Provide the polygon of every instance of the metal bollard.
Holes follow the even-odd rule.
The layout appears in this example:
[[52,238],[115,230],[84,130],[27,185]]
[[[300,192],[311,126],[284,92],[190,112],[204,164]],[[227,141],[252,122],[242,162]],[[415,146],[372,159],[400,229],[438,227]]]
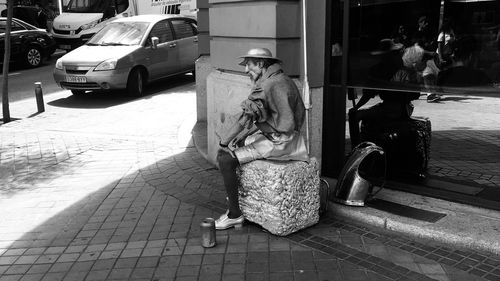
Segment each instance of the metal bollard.
[[37,106],[38,113],[43,112],[45,111],[43,97],[42,87],[42,83],[40,82],[35,82],[35,94]]

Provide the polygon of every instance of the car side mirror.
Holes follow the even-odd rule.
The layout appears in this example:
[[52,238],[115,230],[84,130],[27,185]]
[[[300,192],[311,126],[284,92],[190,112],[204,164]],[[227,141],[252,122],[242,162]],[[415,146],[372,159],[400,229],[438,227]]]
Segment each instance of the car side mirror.
[[155,36],[151,38],[151,42],[153,50],[154,49],[156,49],[158,44],[159,44],[159,38]]

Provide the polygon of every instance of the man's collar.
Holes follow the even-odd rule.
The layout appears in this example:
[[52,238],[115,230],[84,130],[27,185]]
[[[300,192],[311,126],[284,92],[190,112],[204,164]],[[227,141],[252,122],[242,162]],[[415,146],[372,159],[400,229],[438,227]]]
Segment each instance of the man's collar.
[[283,71],[280,64],[279,63],[275,63],[271,65],[270,65],[262,75],[257,81],[256,83],[262,83],[263,81],[276,74],[283,72]]

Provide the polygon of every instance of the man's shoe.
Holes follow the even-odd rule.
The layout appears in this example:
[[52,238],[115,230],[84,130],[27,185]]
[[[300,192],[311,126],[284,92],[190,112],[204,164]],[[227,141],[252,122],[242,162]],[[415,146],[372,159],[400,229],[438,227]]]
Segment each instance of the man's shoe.
[[440,96],[436,94],[431,94],[427,96],[427,102],[435,102],[439,100],[440,100]]
[[232,219],[228,217],[229,210],[227,210],[224,214],[219,217],[215,222],[215,226],[216,230],[222,230],[227,229],[233,227],[238,227],[236,228],[242,227],[243,221],[244,223],[244,219],[243,215],[237,218]]

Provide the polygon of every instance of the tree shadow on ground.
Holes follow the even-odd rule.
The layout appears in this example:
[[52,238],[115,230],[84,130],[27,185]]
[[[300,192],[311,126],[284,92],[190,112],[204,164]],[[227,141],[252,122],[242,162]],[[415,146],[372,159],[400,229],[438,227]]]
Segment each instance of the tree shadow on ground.
[[[60,280],[65,279],[89,280],[126,279],[146,276],[145,280],[173,279],[182,256],[191,254],[191,261],[204,255],[214,258],[228,253],[235,259],[248,260],[249,250],[245,248],[236,248],[231,253],[228,241],[241,241],[241,237],[248,241],[248,235],[260,232],[257,238],[265,247],[260,249],[266,251],[272,242],[285,239],[262,233],[260,228],[253,226],[247,226],[242,229],[217,232],[217,247],[206,249],[200,247],[200,222],[207,217],[214,217],[219,214],[223,200],[221,178],[216,170],[192,147],[188,147],[183,151],[169,156],[159,157],[157,161],[96,186],[82,198],[78,199],[59,211],[53,206],[54,214],[50,214],[48,206],[54,198],[40,198],[39,202],[30,202],[33,206],[31,212],[38,214],[49,214],[37,225],[27,229],[15,239],[12,233],[18,229],[14,228],[2,239],[4,251],[1,255],[5,270],[1,274],[5,278],[16,280],[31,277],[23,275],[36,274],[46,280]],[[220,203],[210,206],[205,203],[213,201]],[[23,217],[29,217],[30,213],[24,213]],[[214,190],[220,193],[211,195]],[[73,188],[69,183],[67,189]],[[9,216],[6,212],[1,216]],[[186,268],[179,267],[181,271]]]
[[[89,161],[96,163],[100,162],[99,155],[108,149],[107,155],[115,154],[118,158],[120,155],[120,145],[123,145],[122,150],[129,146],[127,142],[123,141],[114,141],[103,139],[89,140],[80,138],[82,136],[70,136],[71,139],[60,140],[66,136],[56,135],[52,135],[47,137],[43,137],[45,141],[51,141],[40,146],[48,147],[49,148],[40,150],[39,154],[44,156],[43,161],[35,157],[23,160],[12,158],[9,160],[4,160],[0,169],[0,176],[2,179],[2,184],[0,187],[0,195],[4,198],[9,198],[21,192],[27,192],[38,189],[38,186],[50,187],[52,185],[62,185],[61,181],[65,176],[79,174],[82,166]],[[15,153],[25,153],[35,149],[27,145],[24,147],[14,142],[8,143],[4,141],[2,151],[19,151]],[[76,144],[68,149],[68,153],[63,155],[54,151],[57,147],[64,146],[66,142]],[[84,184],[84,182],[76,182],[70,184],[74,187]],[[115,151],[108,148],[113,146]],[[89,173],[89,177],[93,176]]]
[[49,102],[48,104],[52,106],[70,108],[105,108],[127,103],[142,98],[149,98],[155,95],[160,94],[165,91],[172,90],[177,87],[185,85],[188,83],[194,83],[194,76],[189,74],[174,76],[155,81],[146,86],[144,97],[138,97],[128,96],[125,90],[99,91],[93,92],[89,91],[84,94],[76,96],[75,94],[68,97]]
[[[222,200],[223,193],[217,171],[192,148],[186,150],[160,160],[148,166],[131,171],[127,168],[127,173],[105,181],[89,178],[87,182],[89,189],[86,193],[83,186],[72,196],[75,187],[70,183],[77,179],[71,179],[66,186],[60,187],[53,193],[54,186],[42,186],[34,190],[22,190],[18,197],[28,196],[30,202],[17,206],[1,215],[6,227],[10,224],[20,226],[11,228],[8,234],[0,234],[2,249],[23,249],[38,259],[25,265],[28,271],[39,267],[42,263],[49,267],[56,262],[74,263],[74,268],[81,265],[98,263],[97,259],[110,259],[114,263],[121,254],[126,254],[125,242],[134,242],[141,246],[143,251],[151,250],[151,254],[146,256],[159,258],[169,245],[158,243],[153,248],[145,248],[146,242],[167,239],[176,240],[184,246],[187,239],[199,236],[199,224],[203,218],[216,216],[221,213],[222,207],[215,201]],[[32,179],[35,184],[49,179],[51,175],[41,172]],[[121,243],[124,247],[111,249],[105,247],[110,243],[117,247]],[[68,194],[63,199],[51,194]],[[41,220],[37,225],[30,226],[35,220]],[[28,225],[23,221],[11,221],[16,218],[27,221]],[[92,167],[77,167],[81,169],[92,169]],[[37,195],[25,195],[34,191]],[[59,206],[67,206],[58,212]],[[138,258],[137,254],[126,258]],[[71,270],[68,266],[65,275]],[[221,194],[214,197],[214,192]],[[51,176],[62,176],[63,173]],[[83,177],[79,181],[86,181]],[[12,198],[5,198],[4,202]]]

